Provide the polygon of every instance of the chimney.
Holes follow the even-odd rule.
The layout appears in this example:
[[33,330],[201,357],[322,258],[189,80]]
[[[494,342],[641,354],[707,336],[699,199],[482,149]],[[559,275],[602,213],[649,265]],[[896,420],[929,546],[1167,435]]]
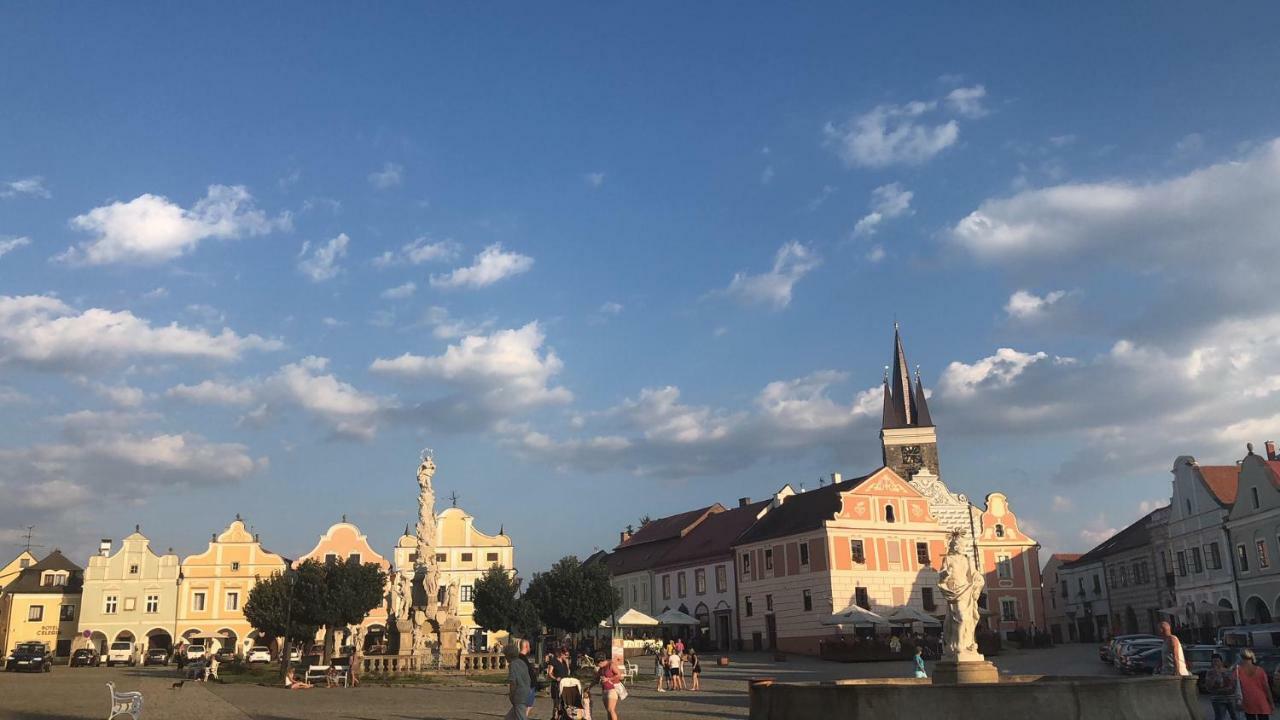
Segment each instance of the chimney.
[[842,482],[842,474],[834,471],[831,475],[831,480],[832,484],[837,484]]
[[1276,447],[1276,443],[1270,440],[1265,442],[1266,457],[1269,461],[1273,461],[1277,460]]
[[620,544],[625,543],[632,537],[633,532],[633,528],[629,525],[625,530],[621,531],[620,536]]
[[112,543],[112,539],[101,539],[99,547],[99,555],[103,557],[108,557],[111,551]]
[[738,507],[745,507],[751,503],[751,497],[740,497],[738,500]]

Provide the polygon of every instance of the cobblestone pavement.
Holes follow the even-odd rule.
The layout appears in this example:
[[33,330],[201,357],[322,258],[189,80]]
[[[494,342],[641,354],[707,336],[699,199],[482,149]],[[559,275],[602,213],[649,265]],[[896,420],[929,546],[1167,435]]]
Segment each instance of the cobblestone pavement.
[[[104,683],[114,681],[119,690],[142,690],[145,700],[144,719],[161,718],[168,720],[298,720],[320,717],[348,720],[443,720],[502,717],[507,708],[503,686],[479,684],[413,687],[383,687],[367,685],[354,689],[287,691],[282,688],[243,684],[203,684],[187,682],[181,689],[173,689],[173,668],[58,668],[48,674],[0,673],[0,720],[100,719],[106,716],[109,695]],[[853,678],[910,676],[908,663],[836,664],[796,656],[781,664],[762,654],[735,654],[730,668],[716,668],[713,661],[705,661],[703,691],[656,693],[649,674],[629,686],[632,695],[619,707],[621,720],[652,720],[672,718],[746,718],[747,711],[746,680],[755,677],[771,677],[781,681],[809,681]],[[1115,672],[1098,661],[1095,646],[1069,645],[1048,650],[1011,652],[994,659],[1002,671],[1015,674],[1110,675]],[[550,720],[550,700],[544,696],[538,698],[534,720]],[[598,699],[592,713],[597,720],[605,716]]]

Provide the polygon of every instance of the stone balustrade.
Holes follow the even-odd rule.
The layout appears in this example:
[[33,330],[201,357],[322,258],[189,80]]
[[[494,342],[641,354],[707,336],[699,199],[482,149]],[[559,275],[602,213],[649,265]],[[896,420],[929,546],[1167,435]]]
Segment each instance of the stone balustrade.
[[476,672],[505,670],[507,666],[507,660],[504,654],[500,652],[487,652],[483,653],[464,653],[461,658],[463,672]]
[[[363,655],[360,659],[360,667],[362,674],[379,675],[410,675],[442,671],[441,659],[435,655]],[[462,672],[485,672],[506,670],[507,666],[506,656],[499,652],[487,652],[485,653],[463,653],[460,659]]]

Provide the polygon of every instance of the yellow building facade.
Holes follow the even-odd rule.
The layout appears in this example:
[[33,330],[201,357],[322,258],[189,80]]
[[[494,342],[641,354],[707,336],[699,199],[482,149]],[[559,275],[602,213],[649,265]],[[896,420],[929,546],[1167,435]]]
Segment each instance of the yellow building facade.
[[258,582],[286,569],[286,561],[280,555],[264,550],[256,536],[247,530],[243,521],[238,516],[223,532],[214,536],[205,552],[184,558],[180,566],[178,611],[179,645],[202,639],[207,648],[232,650],[242,656],[247,648],[259,643],[256,632],[244,617],[243,608],[253,586]]
[[[323,563],[353,560],[360,563],[374,563],[389,573],[392,564],[372,548],[367,539],[357,526],[346,521],[344,515],[343,521],[333,525],[322,535],[313,549],[295,561],[293,567],[297,568],[300,564],[308,560],[315,560]],[[385,643],[389,610],[389,585],[384,588],[384,602],[370,612],[361,624],[364,629],[365,646],[373,646]],[[343,645],[351,638],[344,632],[337,638]],[[323,638],[323,629],[317,634],[317,643]]]
[[6,656],[17,643],[36,641],[45,643],[57,657],[68,657],[77,633],[83,575],[81,568],[65,558],[59,550],[54,550],[50,555],[20,571],[16,577],[6,585],[5,591],[0,598],[0,656]]
[[28,550],[24,550],[7,564],[0,568],[0,593],[3,593],[6,586],[11,582],[16,579],[21,570],[25,569],[38,562],[37,558]]
[[149,539],[135,526],[135,531],[124,538],[121,547],[112,555],[111,540],[102,540],[98,554],[90,558],[85,573],[79,628],[82,636],[87,632],[89,639],[100,654],[105,655],[111,643],[130,642],[134,645],[132,655],[140,663],[146,650],[153,648],[172,649],[177,631],[180,563],[177,554],[158,555],[150,549]]
[[[460,508],[450,507],[438,514],[436,525],[435,552],[440,574],[440,588],[444,591],[456,585],[458,605],[458,617],[463,626],[463,636],[468,639],[471,647],[478,650],[489,646],[505,637],[506,633],[488,633],[477,628],[473,619],[474,608],[472,594],[475,582],[494,566],[502,567],[514,574],[514,547],[511,538],[501,531],[496,535],[487,535],[474,527],[474,518]],[[412,568],[416,559],[417,541],[414,535],[406,533],[398,542],[394,552],[395,567],[399,569]]]

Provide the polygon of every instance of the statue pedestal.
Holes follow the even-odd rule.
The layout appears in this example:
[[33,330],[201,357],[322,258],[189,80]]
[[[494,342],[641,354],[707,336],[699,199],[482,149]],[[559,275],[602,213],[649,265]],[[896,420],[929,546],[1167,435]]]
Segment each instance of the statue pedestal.
[[996,683],[1000,681],[998,669],[990,662],[985,660],[982,655],[976,653],[977,659],[945,659],[938,662],[933,669],[932,683],[937,685],[950,684],[963,684]]

